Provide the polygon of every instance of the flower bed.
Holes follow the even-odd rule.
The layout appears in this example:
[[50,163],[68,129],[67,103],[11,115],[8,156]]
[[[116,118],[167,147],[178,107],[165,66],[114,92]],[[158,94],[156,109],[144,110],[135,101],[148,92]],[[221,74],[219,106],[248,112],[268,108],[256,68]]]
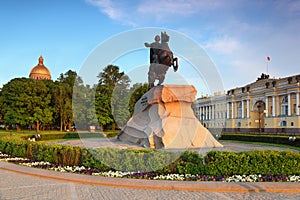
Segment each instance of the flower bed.
[[91,168],[87,168],[83,166],[62,166],[60,165],[42,161],[32,161],[26,158],[15,157],[0,152],[0,161],[13,162],[11,163],[19,164],[25,166],[57,171],[60,172],[78,173],[83,174],[97,176],[113,177],[120,178],[131,178],[140,179],[159,180],[182,181],[212,181],[235,182],[300,182],[300,176],[294,175],[270,175],[272,174],[264,175],[238,175],[228,176],[230,175],[221,176],[185,174],[164,174],[156,172],[133,172],[111,171],[100,171],[99,169]]

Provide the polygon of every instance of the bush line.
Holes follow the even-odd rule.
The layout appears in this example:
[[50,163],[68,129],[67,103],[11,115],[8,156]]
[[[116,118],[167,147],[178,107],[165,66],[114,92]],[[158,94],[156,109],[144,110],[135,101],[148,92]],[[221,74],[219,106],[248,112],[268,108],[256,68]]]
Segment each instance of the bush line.
[[121,170],[134,171],[139,168],[143,168],[146,171],[153,171],[165,174],[203,174],[216,176],[223,175],[228,175],[241,174],[245,175],[256,174],[275,174],[300,175],[300,153],[288,151],[273,151],[267,150],[261,151],[237,152],[219,151],[211,151],[204,157],[199,153],[191,151],[186,151],[182,153],[178,153],[147,149],[143,150],[125,150],[112,148],[88,149],[74,146],[56,145],[50,145],[39,142],[31,142],[23,139],[17,136],[5,136],[0,138],[0,151],[15,156],[27,158],[36,161],[45,161],[66,166],[81,166],[100,169],[100,171],[117,170]]
[[243,134],[232,134],[224,133],[226,134],[222,134],[220,139],[223,140],[234,140],[239,141],[256,142],[271,143],[276,144],[280,144],[293,146],[300,147],[300,139],[298,138],[294,141],[290,141],[289,138],[289,136],[269,135],[265,135]]

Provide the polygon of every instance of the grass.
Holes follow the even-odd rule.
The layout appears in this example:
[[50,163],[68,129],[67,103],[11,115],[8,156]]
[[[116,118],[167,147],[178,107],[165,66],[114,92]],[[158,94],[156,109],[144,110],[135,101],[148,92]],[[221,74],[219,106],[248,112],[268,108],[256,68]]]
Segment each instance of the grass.
[[[89,138],[98,137],[96,138],[103,137],[112,138],[116,136],[120,131],[121,130],[107,130],[103,132],[98,131],[94,133],[93,133],[86,131],[81,131],[77,134],[79,134],[79,138],[78,137],[74,138],[62,138],[45,140],[39,141],[42,142],[52,142],[70,140],[74,140],[78,139],[83,138]],[[0,130],[0,136],[15,135],[26,136],[30,137],[29,136],[37,134],[40,134],[41,136],[49,134],[65,135],[69,133],[74,133],[72,132],[49,131],[42,131],[38,132],[34,131],[22,131],[18,132],[14,130],[4,131],[6,130]],[[272,146],[276,147],[287,148],[295,150],[300,151],[300,147],[299,147],[288,145],[271,143],[259,142],[244,141],[238,140],[222,140],[222,138],[221,137],[220,141],[225,141],[237,143],[252,144],[262,145],[267,146]],[[102,133],[104,134],[99,134]]]
[[233,140],[224,140],[220,139],[220,141],[230,142],[237,143],[252,144],[267,146],[279,147],[283,148],[287,148],[295,150],[300,151],[300,147],[293,146],[289,145],[279,144],[272,143],[256,142],[247,141]]

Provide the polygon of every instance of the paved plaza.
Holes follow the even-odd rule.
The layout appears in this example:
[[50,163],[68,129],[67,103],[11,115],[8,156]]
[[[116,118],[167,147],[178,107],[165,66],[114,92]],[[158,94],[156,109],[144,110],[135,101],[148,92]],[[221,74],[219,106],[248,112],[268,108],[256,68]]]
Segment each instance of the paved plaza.
[[[123,142],[122,142],[116,139],[100,138],[80,138],[82,139],[68,140],[64,140],[56,142],[53,143],[57,144],[68,145],[85,147],[88,148],[97,148],[110,147],[124,149],[146,149],[137,145]],[[167,151],[179,151],[190,150],[195,151],[204,155],[208,152],[213,150],[224,151],[228,151],[237,152],[255,150],[277,150],[282,151],[284,150],[297,151],[292,149],[280,147],[273,146],[269,146],[258,144],[253,144],[241,143],[233,142],[221,141],[220,143],[225,147],[217,148],[204,148],[176,149],[170,150],[170,149]]]
[[26,167],[4,162],[0,162],[0,199],[77,199],[81,200],[102,199],[157,199],[252,199],[300,199],[300,183],[233,183],[211,182],[193,182],[142,180],[130,179],[112,178],[84,175],[68,173],[64,173]]

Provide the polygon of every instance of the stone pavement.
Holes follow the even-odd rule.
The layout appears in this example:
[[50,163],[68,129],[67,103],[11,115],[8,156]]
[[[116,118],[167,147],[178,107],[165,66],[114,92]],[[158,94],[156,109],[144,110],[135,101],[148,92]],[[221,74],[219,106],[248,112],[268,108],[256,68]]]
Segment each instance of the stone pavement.
[[243,199],[300,199],[300,183],[233,183],[211,182],[192,182],[143,180],[112,178],[102,177],[58,172],[26,167],[4,162],[0,162],[0,199],[80,199],[131,199],[141,199],[145,200],[150,199]]
[[[134,144],[119,141],[119,140],[116,139],[100,138],[95,137],[97,138],[84,138],[73,140],[65,140],[54,142],[49,143],[52,144],[58,144],[75,146],[79,146],[89,148],[99,148],[108,147],[124,149],[146,149],[144,148]],[[233,142],[221,141],[221,144],[225,147],[209,148],[198,148],[184,149],[180,149],[166,150],[169,151],[179,151],[190,150],[195,151],[203,155],[208,154],[206,153],[213,150],[224,151],[228,151],[237,152],[255,150],[275,150],[284,151],[282,150],[298,151],[292,149],[274,146],[270,146],[258,144],[253,144],[241,143]]]

